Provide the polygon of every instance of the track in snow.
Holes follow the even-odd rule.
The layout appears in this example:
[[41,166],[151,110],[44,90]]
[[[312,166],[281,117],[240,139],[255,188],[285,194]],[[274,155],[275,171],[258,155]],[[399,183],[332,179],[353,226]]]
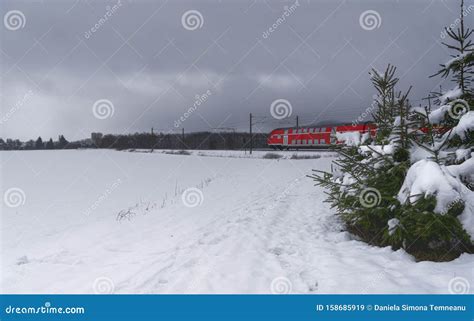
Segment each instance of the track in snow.
[[[100,292],[129,293],[265,293],[278,292],[305,293],[447,293],[449,281],[458,275],[471,281],[472,254],[448,263],[415,262],[402,251],[394,252],[388,248],[375,248],[352,239],[345,233],[324,200],[324,192],[305,176],[313,168],[329,170],[331,158],[300,160],[275,160],[226,158],[224,153],[211,157],[95,151],[42,151],[30,152],[2,153],[2,171],[5,186],[17,186],[24,190],[26,197],[25,205],[15,208],[4,207],[2,213],[2,291],[9,293],[86,293]],[[182,191],[190,187],[198,187],[202,193],[202,204],[195,207],[186,207],[181,198]],[[118,212],[129,209],[134,215],[121,221],[116,220]]]

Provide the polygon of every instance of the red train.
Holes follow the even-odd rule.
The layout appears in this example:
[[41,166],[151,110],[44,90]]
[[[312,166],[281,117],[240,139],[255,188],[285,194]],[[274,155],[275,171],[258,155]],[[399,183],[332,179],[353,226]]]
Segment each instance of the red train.
[[371,136],[375,136],[377,128],[375,124],[365,123],[366,124],[348,125],[330,125],[323,127],[302,127],[297,129],[295,128],[282,128],[273,130],[269,135],[267,141],[268,146],[277,149],[302,148],[308,148],[327,147],[331,145],[344,143],[343,134],[353,132],[366,133],[370,133]]

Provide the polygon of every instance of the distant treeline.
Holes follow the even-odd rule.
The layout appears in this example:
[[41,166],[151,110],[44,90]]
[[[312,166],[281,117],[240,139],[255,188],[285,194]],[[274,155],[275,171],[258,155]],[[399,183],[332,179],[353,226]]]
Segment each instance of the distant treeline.
[[[27,150],[58,149],[99,148],[106,148],[122,150],[125,149],[217,149],[234,150],[249,149],[251,137],[249,133],[233,132],[196,132],[184,134],[166,134],[138,133],[123,135],[92,133],[91,138],[78,141],[69,142],[63,135],[59,136],[56,142],[51,138],[44,142],[40,136],[35,140],[24,141],[9,139],[4,140],[0,138],[0,150]],[[256,133],[252,135],[252,144],[253,148],[263,148],[267,147],[266,140],[268,135],[264,133]]]
[[57,149],[73,149],[83,147],[77,142],[68,142],[63,135],[60,135],[57,141],[55,141],[51,138],[47,141],[43,141],[41,137],[36,140],[30,140],[23,142],[18,139],[9,139],[4,140],[0,137],[0,150],[24,150]]

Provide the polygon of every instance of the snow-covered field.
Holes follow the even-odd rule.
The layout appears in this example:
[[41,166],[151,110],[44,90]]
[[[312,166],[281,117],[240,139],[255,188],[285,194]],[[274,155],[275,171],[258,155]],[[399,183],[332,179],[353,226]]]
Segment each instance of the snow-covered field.
[[105,150],[74,150],[66,151],[0,152],[3,200],[1,218],[1,292],[6,293],[270,293],[449,293],[449,283],[456,277],[466,278],[473,285],[472,270],[474,255],[464,255],[449,263],[416,262],[403,251],[372,247],[353,239],[344,231],[324,200],[323,190],[306,177],[314,169],[328,170],[332,159],[331,154],[322,152],[323,157],[316,159],[270,159],[237,157],[244,152],[172,155],[159,151],[152,153],[124,152]]
[[[324,157],[333,157],[337,154],[329,149],[311,150],[305,150],[303,149],[298,151],[292,150],[288,151],[272,150],[255,150],[250,155],[249,151],[227,150],[188,150],[184,151],[180,150],[154,150],[153,153],[160,153],[172,155],[188,154],[193,156],[212,157],[241,158],[258,158],[267,159],[271,158],[292,159],[314,159]],[[150,149],[134,149],[127,151],[133,152],[146,153],[150,153]],[[278,154],[278,158],[274,156]]]

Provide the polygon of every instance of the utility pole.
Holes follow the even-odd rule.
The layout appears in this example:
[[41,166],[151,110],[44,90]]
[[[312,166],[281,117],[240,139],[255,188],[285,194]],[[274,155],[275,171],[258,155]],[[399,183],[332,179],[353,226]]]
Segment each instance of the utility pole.
[[253,143],[252,134],[252,113],[250,113],[249,116],[249,120],[250,134],[250,138],[249,153],[252,154]]
[[152,144],[151,149],[151,153],[153,153],[155,144],[154,134],[154,130],[152,126],[151,131],[151,142]]
[[184,150],[186,146],[185,141],[184,126],[182,129],[182,142],[183,148]]
[[[298,136],[299,133],[299,116],[296,116],[296,132]],[[298,151],[298,148],[295,149]]]
[[429,95],[428,97],[424,98],[421,99],[423,100],[427,100],[428,102],[428,110],[431,111],[431,99],[433,98],[437,98],[433,96],[431,96]]

